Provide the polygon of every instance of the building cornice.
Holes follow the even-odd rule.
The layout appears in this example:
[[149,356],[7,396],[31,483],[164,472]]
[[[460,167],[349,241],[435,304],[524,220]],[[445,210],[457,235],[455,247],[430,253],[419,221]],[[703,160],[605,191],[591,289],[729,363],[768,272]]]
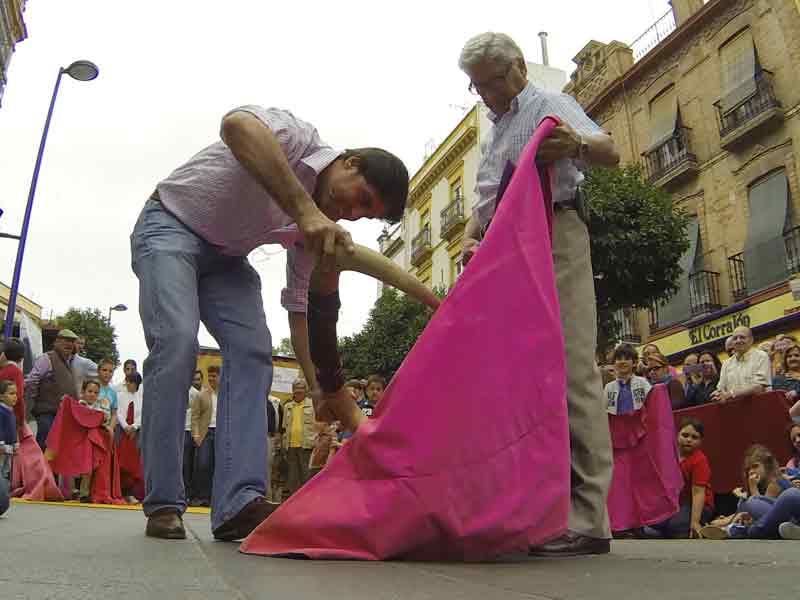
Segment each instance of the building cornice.
[[451,165],[461,158],[476,142],[478,135],[478,130],[477,125],[470,125],[463,132],[444,154],[435,162],[430,167],[424,175],[412,188],[409,194],[409,208],[414,208],[420,199],[425,197],[437,181],[441,179]]

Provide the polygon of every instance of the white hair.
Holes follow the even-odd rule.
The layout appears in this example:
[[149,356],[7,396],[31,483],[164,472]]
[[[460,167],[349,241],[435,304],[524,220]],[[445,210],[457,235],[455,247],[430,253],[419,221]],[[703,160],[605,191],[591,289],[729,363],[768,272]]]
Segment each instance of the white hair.
[[482,61],[489,61],[504,64],[510,64],[516,60],[524,60],[522,51],[512,38],[504,33],[486,32],[477,35],[468,40],[462,50],[459,59],[459,67],[463,70],[469,68]]

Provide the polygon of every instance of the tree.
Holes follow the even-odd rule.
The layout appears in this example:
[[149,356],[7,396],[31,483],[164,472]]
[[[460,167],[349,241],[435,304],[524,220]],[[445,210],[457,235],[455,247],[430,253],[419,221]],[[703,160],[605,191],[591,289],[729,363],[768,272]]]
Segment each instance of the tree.
[[101,313],[100,309],[79,309],[72,306],[64,315],[57,318],[55,322],[59,329],[69,329],[84,338],[86,343],[84,352],[87,357],[96,362],[106,357],[118,362],[119,356],[116,345],[116,335],[113,327],[108,322],[106,316]]
[[592,263],[595,276],[598,316],[598,353],[604,353],[618,337],[620,325],[613,313],[624,307],[643,309],[666,300],[677,292],[682,271],[679,261],[690,245],[686,231],[690,218],[682,208],[675,207],[669,194],[663,190],[644,182],[639,165],[631,165],[616,169],[595,169],[590,171],[583,186],[589,204]]
[[281,339],[280,343],[273,349],[274,353],[281,356],[294,357],[295,355],[290,337],[286,337]]
[[[364,378],[371,374],[379,374],[389,379],[399,367],[430,319],[433,310],[388,286],[376,302],[363,329],[358,333],[340,340],[340,349],[346,378]],[[442,290],[435,290],[439,296],[443,295]]]

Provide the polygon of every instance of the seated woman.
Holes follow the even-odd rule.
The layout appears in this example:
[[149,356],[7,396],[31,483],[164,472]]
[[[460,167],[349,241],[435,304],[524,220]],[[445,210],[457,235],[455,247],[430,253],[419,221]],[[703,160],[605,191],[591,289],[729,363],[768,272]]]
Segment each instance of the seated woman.
[[716,388],[719,380],[719,375],[721,368],[721,364],[716,354],[712,352],[702,352],[698,358],[697,369],[692,369],[688,376],[688,384],[686,394],[686,402],[688,406],[699,406],[711,402],[711,395]]
[[694,418],[685,418],[681,423],[677,439],[680,458],[680,468],[683,475],[684,485],[680,498],[680,510],[669,519],[644,529],[647,537],[689,538],[700,537],[701,526],[711,519],[714,509],[714,498],[711,486],[711,469],[708,459],[701,449],[704,433],[703,423]]
[[662,353],[654,352],[647,357],[648,371],[648,377],[652,385],[659,384],[664,384],[667,388],[669,394],[672,410],[679,410],[688,406],[683,386],[679,380],[672,375],[671,367]]
[[741,512],[702,528],[701,533],[704,538],[720,540],[727,539],[777,539],[800,540],[800,489],[792,488],[781,493],[779,497],[763,513],[761,517],[746,511]]

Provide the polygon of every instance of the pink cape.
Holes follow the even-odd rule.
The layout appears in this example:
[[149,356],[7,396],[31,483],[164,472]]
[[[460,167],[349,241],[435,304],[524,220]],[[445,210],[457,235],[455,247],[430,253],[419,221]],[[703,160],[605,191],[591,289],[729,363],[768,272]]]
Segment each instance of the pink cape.
[[255,530],[240,547],[244,553],[267,555],[304,555],[312,558],[448,560],[480,561],[527,550],[566,531],[570,492],[570,458],[566,404],[565,357],[545,203],[534,159],[539,144],[558,122],[548,117],[527,146],[485,240],[393,378],[373,418],[366,421],[327,466]]
[[684,483],[679,464],[676,441],[676,433],[672,415],[670,398],[666,386],[660,384],[653,387],[642,409],[632,414],[622,415],[608,415],[614,455],[614,471],[608,499],[608,508],[612,531],[622,531],[662,522],[679,510],[679,496]]
[[52,472],[31,430],[27,424],[22,424],[18,429],[20,447],[18,453],[14,458],[11,489],[11,495],[27,500],[46,501],[63,501],[63,497],[54,480]]

